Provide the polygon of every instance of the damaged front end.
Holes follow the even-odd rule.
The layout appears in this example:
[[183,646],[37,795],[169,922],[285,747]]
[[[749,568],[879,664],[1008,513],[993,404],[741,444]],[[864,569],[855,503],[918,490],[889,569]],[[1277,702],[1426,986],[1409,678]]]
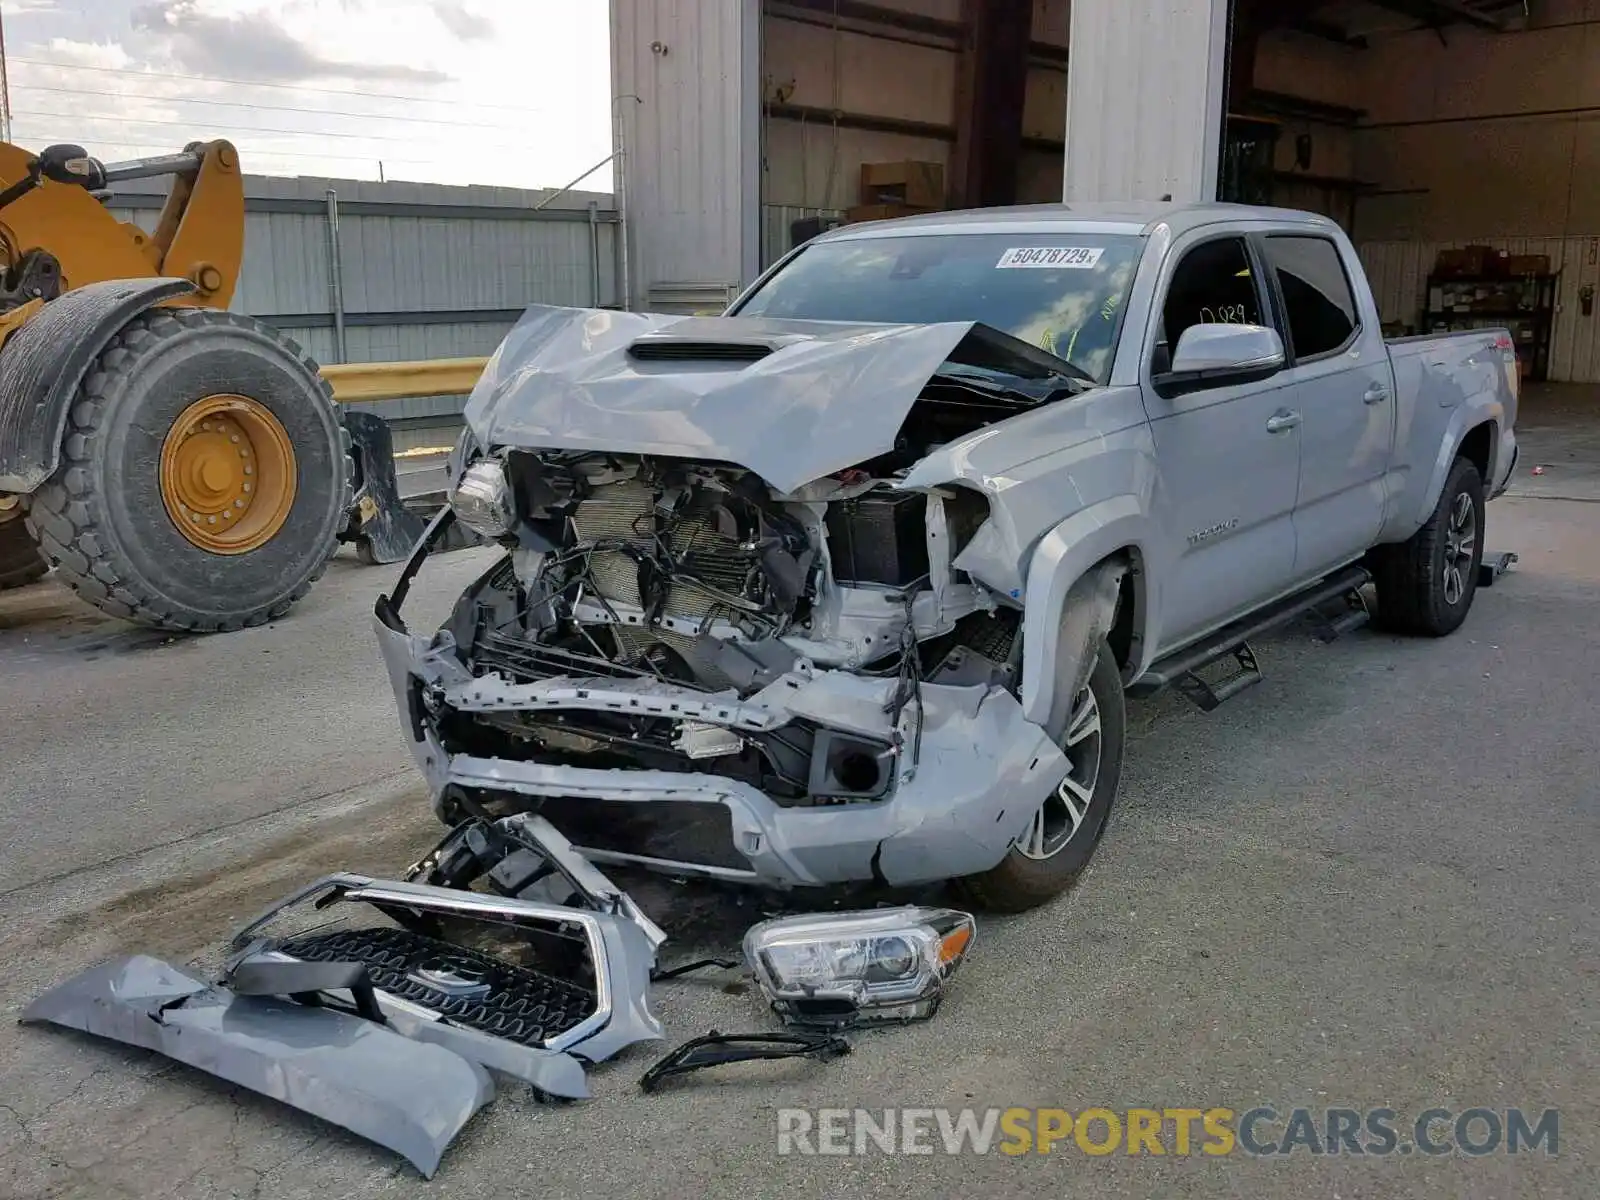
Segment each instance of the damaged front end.
[[[982,584],[954,564],[990,519],[985,498],[967,487],[902,487],[909,470],[933,450],[1079,386],[1050,367],[1054,360],[978,325],[795,331],[791,322],[678,322],[579,312],[512,335],[467,409],[475,454],[458,479],[454,511],[441,514],[378,615],[377,630],[414,752],[441,816],[538,810],[591,859],[786,887],[875,881],[899,886],[975,874],[995,866],[1069,768],[1063,753],[1018,704],[1021,598]],[[426,639],[405,629],[399,607],[429,545],[457,515],[509,551],[463,594],[446,626]],[[564,357],[581,333],[586,349],[575,366]]]

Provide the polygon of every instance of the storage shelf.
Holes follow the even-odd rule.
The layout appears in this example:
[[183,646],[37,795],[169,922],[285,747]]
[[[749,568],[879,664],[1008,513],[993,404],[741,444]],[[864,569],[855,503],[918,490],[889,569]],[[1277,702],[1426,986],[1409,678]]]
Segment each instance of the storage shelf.
[[[1555,274],[1476,276],[1432,275],[1427,279],[1426,302],[1421,321],[1422,332],[1445,331],[1495,325],[1506,326],[1512,336],[1521,373],[1530,381],[1540,381],[1548,377],[1557,278]],[[1502,307],[1460,310],[1445,302],[1454,297],[1498,302]],[[1520,301],[1519,307],[1503,306]]]
[[1490,311],[1478,310],[1464,311],[1454,310],[1430,310],[1424,315],[1428,318],[1463,319],[1490,319],[1509,320],[1536,319],[1540,314],[1538,310],[1521,309],[1519,310],[1498,310]]

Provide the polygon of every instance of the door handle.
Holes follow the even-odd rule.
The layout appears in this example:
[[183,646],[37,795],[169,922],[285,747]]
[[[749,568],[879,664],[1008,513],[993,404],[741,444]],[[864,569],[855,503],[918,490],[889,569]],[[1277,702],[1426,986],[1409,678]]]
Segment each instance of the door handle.
[[1266,423],[1266,429],[1271,433],[1277,433],[1293,429],[1301,423],[1302,417],[1298,412],[1280,411],[1269,418]]
[[1364,394],[1363,399],[1365,404],[1374,405],[1388,400],[1390,396],[1390,391],[1388,387],[1380,383],[1371,385]]

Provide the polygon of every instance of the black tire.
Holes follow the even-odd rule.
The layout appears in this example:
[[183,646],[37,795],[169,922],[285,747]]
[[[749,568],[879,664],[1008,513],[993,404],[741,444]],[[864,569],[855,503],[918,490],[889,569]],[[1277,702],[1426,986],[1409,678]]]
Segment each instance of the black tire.
[[0,591],[22,587],[37,580],[47,573],[49,565],[41,556],[22,519],[13,514],[9,519],[0,521]]
[[[73,402],[60,470],[31,498],[27,519],[42,551],[79,596],[111,615],[174,631],[215,632],[255,625],[283,616],[323,572],[334,551],[351,502],[348,440],[333,404],[330,389],[298,345],[275,330],[246,316],[213,310],[175,309],[147,312],[126,324],[90,368]],[[165,435],[188,406],[214,393],[243,394],[271,411],[287,434],[295,455],[295,496],[282,525],[267,542],[247,552],[223,555],[204,550],[183,536],[165,510],[158,468]]]
[[[981,909],[999,913],[1023,912],[1045,903],[1069,889],[1087,865],[1102,837],[1114,802],[1120,778],[1125,743],[1126,711],[1120,670],[1110,647],[1102,642],[1088,685],[1098,711],[1100,726],[1098,768],[1082,822],[1057,851],[1045,858],[1031,858],[1014,844],[1003,861],[989,871],[957,881],[956,888]],[[1060,744],[1065,738],[1077,705],[1070,704],[1048,732]]]
[[[1475,597],[1483,548],[1485,496],[1483,483],[1476,465],[1463,457],[1454,461],[1435,509],[1427,521],[1407,542],[1378,548],[1371,559],[1379,604],[1375,622],[1381,629],[1410,635],[1438,637],[1447,635],[1462,625]],[[1453,521],[1464,511],[1470,511],[1472,545],[1463,552],[1457,548],[1460,538]],[[1455,568],[1454,576],[1446,577],[1447,554]]]

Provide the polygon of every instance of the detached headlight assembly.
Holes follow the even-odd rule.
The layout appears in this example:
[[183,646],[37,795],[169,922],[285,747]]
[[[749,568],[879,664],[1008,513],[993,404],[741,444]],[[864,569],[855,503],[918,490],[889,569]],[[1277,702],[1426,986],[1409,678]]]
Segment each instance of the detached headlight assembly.
[[902,908],[780,918],[755,925],[745,934],[744,954],[764,993],[787,1024],[827,1028],[924,1019],[935,1013],[948,982],[975,940],[975,920],[970,914],[950,909],[911,906]]
[[468,467],[450,490],[449,503],[458,520],[478,534],[491,539],[500,538],[516,528],[516,512],[503,464],[496,459],[482,459]]

